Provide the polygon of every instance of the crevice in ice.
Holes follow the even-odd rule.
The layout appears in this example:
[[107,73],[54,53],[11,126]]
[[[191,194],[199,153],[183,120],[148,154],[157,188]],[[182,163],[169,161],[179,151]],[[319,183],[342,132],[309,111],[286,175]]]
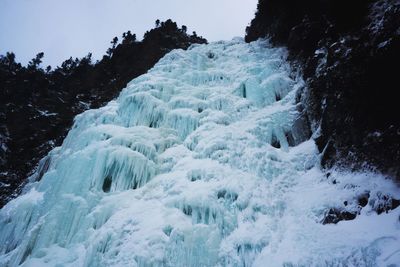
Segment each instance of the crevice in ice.
[[281,146],[280,141],[276,135],[276,134],[273,133],[271,137],[271,141],[270,142],[271,146],[275,147],[276,148],[281,148]]
[[50,156],[46,156],[46,157],[42,159],[39,163],[38,169],[37,171],[37,175],[35,175],[35,181],[40,181],[45,173],[47,172],[50,166],[51,162],[51,158]]
[[216,55],[212,52],[210,51],[209,50],[206,54],[209,59],[213,59],[215,56]]
[[189,172],[187,174],[188,179],[192,182],[200,180],[202,180],[208,176],[204,170],[196,169],[194,170],[192,170]]
[[38,228],[33,229],[33,231],[29,233],[29,236],[27,240],[23,240],[26,241],[22,243],[22,249],[19,253],[21,254],[17,256],[20,257],[19,264],[19,265],[25,262],[28,257],[32,254],[35,248],[37,241],[40,228],[41,227],[36,227]]
[[164,227],[163,230],[163,231],[165,234],[166,235],[169,237],[170,236],[173,229],[174,228],[170,225],[168,225]]
[[223,189],[217,192],[217,198],[220,199],[222,198],[231,202],[237,201],[238,195],[236,192],[232,192],[228,190],[224,189]]
[[189,205],[183,205],[182,210],[182,211],[185,215],[192,216],[192,207]]
[[104,180],[102,188],[103,192],[107,193],[110,192],[112,182],[112,178],[111,176],[107,176]]
[[247,98],[246,85],[244,84],[241,85],[242,89],[242,94],[243,98]]

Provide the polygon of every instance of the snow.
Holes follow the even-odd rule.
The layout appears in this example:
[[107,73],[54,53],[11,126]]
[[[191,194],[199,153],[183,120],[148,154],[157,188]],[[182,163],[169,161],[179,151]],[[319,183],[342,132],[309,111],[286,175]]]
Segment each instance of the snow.
[[42,116],[48,117],[57,115],[57,113],[52,113],[46,110],[42,110],[44,111],[37,109],[37,112]]
[[[400,260],[400,208],[378,216],[373,209],[380,203],[382,194],[400,198],[400,189],[390,180],[376,173],[349,173],[333,170],[328,178],[320,168],[317,151],[313,139],[304,141],[295,101],[296,92],[303,84],[302,80],[294,77],[286,61],[286,51],[281,48],[273,48],[264,40],[246,44],[240,38],[232,41],[193,46],[187,51],[175,50],[168,54],[149,72],[130,82],[117,99],[100,109],[87,111],[75,118],[75,123],[61,147],[55,149],[42,162],[38,172],[45,172],[41,178],[32,179],[24,194],[7,204],[0,212],[0,265],[10,266],[282,266],[396,266]],[[370,194],[369,203],[354,220],[324,225],[320,222],[328,209],[341,206],[347,200],[349,209],[357,209],[357,197],[366,192]],[[286,139],[292,133],[295,146]]]

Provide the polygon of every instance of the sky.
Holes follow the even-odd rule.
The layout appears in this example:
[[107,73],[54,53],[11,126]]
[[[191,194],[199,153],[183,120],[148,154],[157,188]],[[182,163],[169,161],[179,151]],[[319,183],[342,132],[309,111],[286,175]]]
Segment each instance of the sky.
[[110,41],[116,36],[120,37],[122,33],[131,30],[140,40],[145,31],[154,27],[156,18],[164,21],[169,18],[181,25],[186,25],[189,32],[195,31],[209,41],[229,40],[236,36],[244,36],[245,29],[253,17],[256,9],[257,0],[0,0],[0,54],[4,54],[8,51],[14,52],[18,61],[25,65],[39,52],[44,52],[43,67],[50,65],[54,66],[59,65],[70,56],[77,57],[83,57],[92,51],[94,59],[100,59],[110,45]]

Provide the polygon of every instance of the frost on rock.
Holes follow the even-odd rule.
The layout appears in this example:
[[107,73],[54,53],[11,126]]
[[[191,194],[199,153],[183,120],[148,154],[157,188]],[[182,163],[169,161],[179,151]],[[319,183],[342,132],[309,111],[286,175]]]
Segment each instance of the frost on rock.
[[[400,192],[397,187],[380,175],[368,173],[352,174],[333,172],[328,180],[319,168],[315,144],[304,131],[306,122],[296,108],[296,90],[302,86],[301,79],[294,78],[287,63],[285,49],[271,47],[263,40],[247,44],[238,38],[232,41],[193,46],[188,51],[176,50],[168,54],[148,73],[130,82],[117,99],[100,109],[88,111],[76,117],[74,125],[61,147],[55,149],[45,158],[22,195],[9,203],[0,212],[0,266],[272,266],[394,266],[400,262],[400,209],[386,210],[383,195],[399,199]],[[344,204],[358,215],[353,220],[341,221],[336,224],[321,224],[327,211],[341,208]],[[367,193],[368,200],[359,205],[359,198]],[[380,209],[384,211],[380,216],[375,211]]]

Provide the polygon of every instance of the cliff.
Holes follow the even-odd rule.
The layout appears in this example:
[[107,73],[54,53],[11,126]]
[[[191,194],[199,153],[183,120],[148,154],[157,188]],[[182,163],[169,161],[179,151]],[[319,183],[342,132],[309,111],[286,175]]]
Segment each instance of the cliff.
[[269,37],[272,43],[288,47],[292,63],[301,71],[306,82],[306,86],[299,98],[304,107],[304,113],[308,119],[320,152],[322,153],[321,162],[324,167],[341,166],[356,169],[368,168],[377,170],[399,179],[400,175],[400,127],[398,97],[398,63],[400,59],[400,2],[388,0],[371,1],[318,0],[300,1],[260,0],[255,17],[246,31],[246,41],[252,41],[261,37]]

